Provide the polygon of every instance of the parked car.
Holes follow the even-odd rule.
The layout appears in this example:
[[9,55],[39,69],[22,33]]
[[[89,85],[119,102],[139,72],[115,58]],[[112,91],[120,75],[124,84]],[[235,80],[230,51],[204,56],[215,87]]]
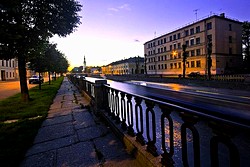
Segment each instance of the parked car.
[[34,75],[30,78],[29,79],[29,84],[37,84],[45,82],[44,81],[43,77],[41,75],[39,79],[39,76],[35,75]]
[[188,74],[188,77],[193,78],[199,77],[200,75],[200,73],[198,72],[192,72]]

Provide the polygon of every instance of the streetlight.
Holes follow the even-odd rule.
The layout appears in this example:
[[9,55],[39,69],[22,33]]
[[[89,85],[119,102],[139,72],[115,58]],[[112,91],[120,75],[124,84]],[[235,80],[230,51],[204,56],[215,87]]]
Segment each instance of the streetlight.
[[183,78],[185,78],[186,66],[187,52],[186,51],[187,45],[185,44],[182,45],[183,55]]
[[208,77],[209,81],[211,78],[211,73],[212,61],[211,57],[212,49],[212,42],[210,38],[208,40],[207,51],[208,55],[207,59]]

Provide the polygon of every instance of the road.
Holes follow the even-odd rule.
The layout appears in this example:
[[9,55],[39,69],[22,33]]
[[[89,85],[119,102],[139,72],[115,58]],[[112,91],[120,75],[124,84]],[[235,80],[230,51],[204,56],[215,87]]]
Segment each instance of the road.
[[[0,100],[4,99],[21,92],[20,89],[20,81],[1,81],[0,84]],[[29,84],[27,80],[28,89],[29,89],[38,85],[39,84]],[[44,78],[45,82],[48,81],[48,78]]]
[[127,93],[140,95],[149,98],[155,99],[173,104],[198,111],[203,111],[199,114],[206,115],[212,115],[219,119],[224,119],[235,122],[245,124],[250,126],[249,118],[250,118],[250,91],[241,91],[225,89],[219,89],[204,87],[198,87],[176,84],[167,84],[147,82],[140,82],[136,81],[132,83],[124,83],[112,81],[109,80],[108,83],[112,87],[121,91],[127,92]]

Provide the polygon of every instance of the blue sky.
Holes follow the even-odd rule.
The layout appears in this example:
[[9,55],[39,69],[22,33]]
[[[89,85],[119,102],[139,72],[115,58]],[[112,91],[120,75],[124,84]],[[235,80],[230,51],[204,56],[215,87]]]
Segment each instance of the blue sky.
[[144,51],[143,44],[147,41],[176,29],[188,23],[194,22],[196,18],[195,10],[197,9],[197,19],[213,14],[225,13],[226,17],[232,18],[241,21],[250,21],[250,0],[168,0],[78,0],[83,6],[82,11],[79,13],[82,17],[81,21],[82,23],[75,32],[64,38],[53,37],[51,41],[58,44],[57,48],[65,54],[69,61],[72,67],[84,65],[83,64],[84,55],[88,66],[99,66],[106,65],[112,62],[126,58],[137,56],[144,56]]

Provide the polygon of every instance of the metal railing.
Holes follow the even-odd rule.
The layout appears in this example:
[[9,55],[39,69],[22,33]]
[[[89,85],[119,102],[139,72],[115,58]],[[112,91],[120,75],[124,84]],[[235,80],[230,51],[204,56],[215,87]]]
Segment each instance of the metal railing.
[[94,102],[95,108],[99,114],[112,121],[118,126],[122,128],[124,133],[134,138],[142,147],[145,146],[147,151],[154,156],[161,159],[160,164],[153,164],[157,166],[247,166],[250,162],[249,158],[250,152],[250,138],[249,134],[250,126],[250,116],[246,117],[242,120],[241,116],[230,116],[230,113],[219,114],[209,109],[205,111],[198,110],[192,107],[184,106],[147,97],[138,94],[134,94],[123,91],[122,88],[113,88],[104,82],[83,79],[77,79],[71,76],[70,79],[78,88],[88,94]]

